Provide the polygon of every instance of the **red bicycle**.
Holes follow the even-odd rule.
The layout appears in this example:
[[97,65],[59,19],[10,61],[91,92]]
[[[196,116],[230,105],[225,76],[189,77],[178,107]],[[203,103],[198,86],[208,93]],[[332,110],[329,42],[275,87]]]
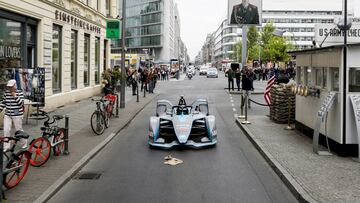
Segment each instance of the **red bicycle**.
[[57,156],[63,153],[65,145],[64,144],[64,138],[65,128],[58,127],[58,121],[64,118],[64,117],[60,115],[56,115],[52,116],[52,121],[49,123],[50,117],[46,114],[47,119],[44,123],[44,127],[41,126],[42,136],[36,139],[32,140],[29,146],[29,151],[31,154],[30,165],[37,167],[41,166],[47,162],[49,158],[51,153],[51,148],[53,151],[53,155]]
[[30,136],[25,133],[26,132],[20,131],[16,131],[14,137],[0,137],[0,142],[12,142],[13,144],[11,148],[5,152],[3,158],[4,158],[3,171],[3,184],[6,188],[10,189],[14,187],[19,184],[26,174],[29,166],[30,160],[30,154],[28,151],[22,150],[15,152],[15,147],[18,141],[23,138],[24,139],[26,139]]

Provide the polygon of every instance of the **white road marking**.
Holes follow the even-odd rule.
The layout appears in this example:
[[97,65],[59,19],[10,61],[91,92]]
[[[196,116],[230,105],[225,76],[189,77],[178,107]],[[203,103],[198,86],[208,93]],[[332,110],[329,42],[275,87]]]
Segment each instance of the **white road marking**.
[[230,102],[233,103],[234,102],[231,98]]
[[238,116],[238,114],[234,114],[234,117],[237,118]]
[[233,108],[234,106],[233,102],[232,104],[231,104]]
[[234,107],[233,109],[234,113],[236,110]]

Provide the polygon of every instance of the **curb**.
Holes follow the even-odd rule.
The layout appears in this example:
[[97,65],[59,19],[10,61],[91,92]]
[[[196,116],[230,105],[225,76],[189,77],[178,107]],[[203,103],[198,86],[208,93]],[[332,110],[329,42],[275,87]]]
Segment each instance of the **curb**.
[[300,185],[288,172],[270,153],[264,146],[261,141],[254,136],[246,125],[241,124],[240,120],[236,118],[236,122],[237,124],[252,143],[268,163],[274,171],[280,178],[288,188],[295,197],[300,203],[316,203],[319,201],[317,201],[310,196]]
[[112,133],[106,137],[106,139],[99,144],[93,149],[89,152],[69,170],[63,175],[53,184],[39,197],[33,202],[37,203],[41,203],[46,202],[49,200],[68,182],[95,156],[108,144],[115,138],[117,134],[127,127],[138,114],[148,105],[155,99],[157,98],[159,94],[158,94],[153,98],[149,100],[149,101],[132,116],[127,120],[123,126],[114,133]]

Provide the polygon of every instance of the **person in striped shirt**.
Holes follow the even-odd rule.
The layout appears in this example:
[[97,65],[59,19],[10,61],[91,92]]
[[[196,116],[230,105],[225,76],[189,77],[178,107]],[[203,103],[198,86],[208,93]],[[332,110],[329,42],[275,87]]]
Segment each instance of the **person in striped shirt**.
[[[24,97],[22,91],[18,90],[17,89],[16,84],[16,80],[13,80],[13,79],[8,81],[5,92],[3,100],[0,103],[0,110],[1,112],[4,108],[5,109],[4,120],[4,136],[6,137],[10,137],[11,135],[12,123],[14,123],[14,128],[15,126],[16,131],[23,130],[22,126],[23,112]],[[26,138],[21,140],[23,150],[24,149],[27,148],[27,142]],[[9,143],[4,143],[4,151],[6,151],[11,148],[11,144]]]

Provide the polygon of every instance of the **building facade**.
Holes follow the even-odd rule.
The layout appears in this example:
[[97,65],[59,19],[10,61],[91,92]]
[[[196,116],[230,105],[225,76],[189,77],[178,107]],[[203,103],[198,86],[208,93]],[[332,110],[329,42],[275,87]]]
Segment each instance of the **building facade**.
[[[0,0],[0,46],[12,52],[0,56],[0,71],[7,69],[26,69],[23,72],[31,73],[34,67],[40,67],[44,68],[45,76],[45,107],[50,109],[89,97],[100,93],[101,89],[101,73],[109,66],[110,44],[105,35],[106,31],[106,21],[107,17],[116,16],[116,1],[112,0],[13,0]],[[25,77],[24,74],[19,77]],[[2,81],[2,87],[5,81]]]
[[222,22],[213,35],[214,37],[214,52],[213,63],[215,62],[218,64],[229,61],[233,60],[234,56],[234,48],[237,42],[241,40],[242,38],[242,30],[240,27],[236,26],[232,26],[228,24],[228,20],[223,20]]
[[[322,23],[330,24],[335,23],[335,19],[341,16],[342,10],[326,10],[322,11],[306,10],[283,10],[280,9],[276,10],[263,10],[262,18],[263,26],[267,23],[272,22],[278,30],[284,31],[283,36],[286,36],[289,40],[295,47],[295,48],[300,50],[305,49],[311,48],[315,39],[315,25]],[[334,24],[334,28],[336,25]]]
[[[168,62],[172,59],[179,59],[181,56],[181,44],[182,42],[180,37],[181,29],[180,17],[176,3],[172,0],[127,0],[126,5],[126,41],[127,53],[136,54],[140,56],[145,55],[146,51],[155,62]],[[115,54],[121,52],[121,39],[112,42],[112,53]],[[122,12],[122,0],[118,0],[120,17]]]

